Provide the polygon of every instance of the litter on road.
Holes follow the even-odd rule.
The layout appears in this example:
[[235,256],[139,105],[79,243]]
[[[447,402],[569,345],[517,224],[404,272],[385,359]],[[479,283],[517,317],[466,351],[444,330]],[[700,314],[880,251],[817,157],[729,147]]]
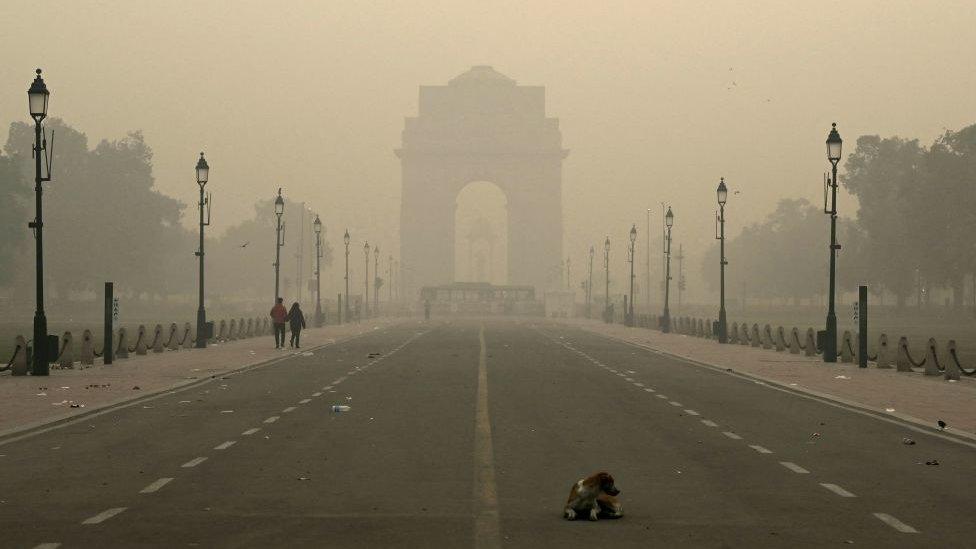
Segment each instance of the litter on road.
[[350,411],[352,407],[345,405],[333,405],[331,408],[332,411],[337,413]]

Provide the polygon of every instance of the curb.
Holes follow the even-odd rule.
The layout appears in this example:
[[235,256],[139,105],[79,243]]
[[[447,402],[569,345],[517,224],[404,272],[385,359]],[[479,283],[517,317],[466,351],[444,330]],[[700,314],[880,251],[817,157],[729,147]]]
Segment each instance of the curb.
[[849,410],[876,419],[908,428],[916,432],[939,438],[976,449],[976,435],[964,432],[945,432],[932,427],[930,422],[905,414],[886,412],[854,401],[850,401],[830,394],[803,388],[786,385],[782,382],[759,375],[736,371],[729,368],[705,362],[659,349],[647,344],[636,343],[617,336],[589,330],[582,326],[575,326],[588,333],[616,341],[661,355],[695,366],[705,368],[767,386],[773,389],[782,391],[837,407]]
[[[290,353],[283,356],[279,356],[243,366],[200,379],[186,380],[143,394],[110,402],[78,414],[57,417],[11,428],[0,432],[0,446],[2,446],[40,434],[54,430],[122,409],[154,400],[172,394],[201,386],[226,377],[269,366],[296,357]],[[401,323],[396,322],[367,330],[360,333],[339,338],[307,349],[313,352],[326,347],[342,343],[380,331]]]

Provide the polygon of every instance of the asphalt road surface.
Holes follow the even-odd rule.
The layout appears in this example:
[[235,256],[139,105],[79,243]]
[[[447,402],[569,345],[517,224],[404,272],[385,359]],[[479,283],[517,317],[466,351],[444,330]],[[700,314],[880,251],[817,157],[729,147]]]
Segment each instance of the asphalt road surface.
[[[809,547],[847,545],[874,547],[970,547],[976,544],[976,524],[970,517],[976,502],[976,450],[887,421],[567,327],[537,321],[495,320],[411,321],[299,355],[283,355],[282,360],[20,438],[0,441],[0,547],[486,547]],[[599,469],[615,475],[626,515],[619,520],[565,522],[560,512],[573,482]],[[348,412],[332,413],[331,405],[350,405]]]

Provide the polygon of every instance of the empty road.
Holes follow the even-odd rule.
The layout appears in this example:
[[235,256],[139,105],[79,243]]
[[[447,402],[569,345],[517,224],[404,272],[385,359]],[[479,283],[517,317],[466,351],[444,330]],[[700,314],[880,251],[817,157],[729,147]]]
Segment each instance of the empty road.
[[[0,547],[49,547],[807,547],[851,544],[872,547],[962,547],[976,544],[976,524],[968,518],[976,503],[976,449],[839,407],[565,326],[537,320],[413,320],[300,354],[284,354],[277,362],[148,399],[26,436],[0,441]],[[560,515],[571,485],[582,476],[604,469],[615,476],[626,516],[619,520],[566,522]],[[331,412],[332,405],[350,405],[348,412]]]

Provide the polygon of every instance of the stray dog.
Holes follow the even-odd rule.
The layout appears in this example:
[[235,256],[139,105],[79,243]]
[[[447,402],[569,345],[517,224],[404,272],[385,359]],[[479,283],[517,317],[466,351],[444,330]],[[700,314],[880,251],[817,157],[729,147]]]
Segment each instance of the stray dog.
[[623,516],[622,505],[616,497],[620,492],[615,486],[613,477],[605,472],[599,472],[578,481],[572,486],[570,494],[564,510],[564,517],[568,520],[575,520],[577,513],[589,513],[588,519],[595,522],[599,517],[607,518],[619,518]]

